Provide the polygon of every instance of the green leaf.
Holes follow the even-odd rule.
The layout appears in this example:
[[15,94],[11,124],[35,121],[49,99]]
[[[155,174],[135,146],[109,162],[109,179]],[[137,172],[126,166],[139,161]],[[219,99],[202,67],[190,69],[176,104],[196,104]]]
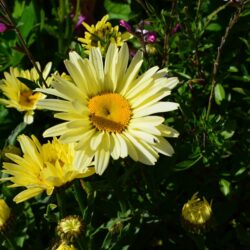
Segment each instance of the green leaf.
[[177,163],[174,169],[176,170],[174,171],[182,171],[187,169],[195,165],[202,157],[200,154],[196,159],[188,160],[183,161],[179,163]]
[[221,103],[225,98],[225,91],[222,85],[220,84],[216,84],[214,92],[215,92],[215,101],[219,106]]
[[231,130],[230,131],[224,130],[226,131],[222,131],[221,134],[222,135],[224,139],[228,139],[232,137],[234,135],[235,131]]
[[19,23],[23,25],[20,26],[20,31],[25,39],[27,38],[34,26],[36,21],[36,15],[34,6],[32,2],[27,6],[25,6],[25,8],[20,19]]
[[38,86],[35,82],[32,81],[22,77],[17,77],[19,81],[20,81],[26,85],[26,86],[32,90],[36,89]]
[[121,3],[110,0],[105,0],[104,2],[104,6],[107,11],[109,14],[109,18],[112,19],[122,19],[129,20],[130,15],[131,13],[131,9],[129,4]]
[[236,88],[233,88],[234,91],[243,95],[250,95],[250,91],[248,91],[244,89],[239,87],[234,87]]
[[228,72],[235,73],[239,71],[237,67],[233,66],[230,66],[228,70]]
[[220,24],[216,23],[212,23],[208,25],[206,29],[207,30],[217,32],[221,30],[222,28]]
[[221,179],[219,182],[221,192],[226,196],[229,195],[231,187],[231,183],[228,181],[224,179]]

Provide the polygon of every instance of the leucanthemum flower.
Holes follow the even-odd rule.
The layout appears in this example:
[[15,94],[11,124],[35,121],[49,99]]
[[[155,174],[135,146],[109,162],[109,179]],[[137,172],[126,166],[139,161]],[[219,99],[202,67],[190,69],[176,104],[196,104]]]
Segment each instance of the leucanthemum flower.
[[85,22],[82,22],[82,24],[86,29],[87,30],[83,38],[78,38],[78,41],[80,41],[88,54],[90,50],[90,49],[94,47],[99,47],[103,55],[106,52],[108,47],[111,43],[115,43],[118,47],[122,46],[123,42],[128,40],[133,37],[130,33],[126,32],[123,33],[119,32],[119,27],[118,25],[113,27],[110,22],[107,22],[109,16],[105,15],[100,21],[98,21],[96,25],[89,25]]
[[178,132],[164,124],[165,118],[152,114],[171,111],[178,108],[178,104],[173,102],[159,101],[171,94],[171,89],[178,83],[178,79],[174,77],[170,78],[165,77],[166,73],[165,69],[159,71],[157,66],[150,69],[140,76],[137,76],[143,61],[143,56],[141,50],[136,54],[128,67],[129,53],[128,48],[125,43],[119,51],[115,44],[111,44],[108,50],[104,66],[100,49],[94,47],[90,52],[89,59],[83,59],[75,52],[69,53],[69,59],[64,62],[73,82],[67,81],[60,77],[56,77],[54,82],[52,83],[53,89],[39,90],[39,91],[59,97],[65,100],[55,99],[48,99],[39,101],[39,106],[43,108],[60,112],[55,114],[55,117],[67,121],[46,130],[43,135],[46,137],[55,136],[60,136],[60,140],[65,143],[72,142],[77,142],[76,149],[80,151],[91,158],[94,157],[96,172],[101,175],[107,167],[109,162],[110,156],[114,159],[123,158],[130,156],[134,161],[138,161],[148,165],[155,165],[159,152],[170,157],[174,152],[173,148],[164,137],[174,137],[178,136]]
[[18,203],[22,202],[39,194],[46,190],[47,195],[51,195],[56,187],[60,187],[68,183],[77,178],[83,178],[92,175],[95,171],[93,167],[88,167],[91,163],[89,158],[85,159],[83,154],[74,150],[74,144],[62,144],[59,140],[55,138],[50,142],[43,144],[40,143],[35,136],[29,137],[25,135],[18,136],[18,139],[23,153],[22,157],[15,154],[7,153],[6,156],[13,162],[3,162],[3,172],[9,175],[8,177],[0,179],[3,181],[10,180],[13,184],[8,187],[25,187],[26,189],[14,197],[14,201]]
[[[24,123],[31,124],[33,121],[34,111],[37,107],[37,101],[43,99],[46,97],[43,93],[35,92],[19,80],[18,77],[24,78],[31,81],[36,82],[39,80],[39,76],[35,68],[33,68],[30,70],[23,70],[16,68],[10,67],[10,72],[4,72],[5,79],[0,80],[0,89],[7,98],[7,99],[0,98],[0,103],[4,104],[8,108],[14,108],[21,112],[25,112],[24,119]],[[47,79],[51,69],[52,64],[50,61],[45,67],[43,72],[43,76],[49,86],[50,80],[51,79]],[[41,68],[39,63],[37,63],[38,68]]]

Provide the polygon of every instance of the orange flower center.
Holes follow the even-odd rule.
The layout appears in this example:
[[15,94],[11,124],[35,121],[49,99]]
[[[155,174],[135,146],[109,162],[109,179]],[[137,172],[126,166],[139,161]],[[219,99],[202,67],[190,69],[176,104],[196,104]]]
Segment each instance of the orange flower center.
[[25,90],[20,93],[20,96],[19,101],[20,105],[27,107],[32,108],[38,100],[41,94],[39,93],[33,93],[33,91],[31,90]]
[[132,113],[130,105],[124,97],[119,94],[115,93],[105,93],[92,97],[89,102],[88,106],[90,113],[90,118],[95,128],[102,131],[111,132],[116,132],[120,133],[126,129],[128,125],[131,118]]

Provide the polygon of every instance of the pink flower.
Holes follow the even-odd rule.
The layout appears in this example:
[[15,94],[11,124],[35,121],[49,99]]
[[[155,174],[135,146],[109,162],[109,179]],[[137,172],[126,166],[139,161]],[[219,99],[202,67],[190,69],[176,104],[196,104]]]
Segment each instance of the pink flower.
[[119,25],[125,28],[128,32],[132,32],[132,29],[128,22],[127,22],[124,20],[120,20],[119,23]]
[[2,23],[0,23],[0,33],[4,33],[7,29],[7,28],[6,24]]
[[181,24],[177,23],[179,24],[175,24],[177,25],[173,28],[172,33],[173,34],[178,32],[181,31],[182,27]]
[[79,15],[78,20],[76,24],[76,27],[75,28],[77,29],[81,27],[82,27],[82,22],[87,18],[85,16],[81,15]]
[[157,36],[156,32],[150,31],[146,33],[145,37],[145,41],[148,43],[152,43],[156,42]]

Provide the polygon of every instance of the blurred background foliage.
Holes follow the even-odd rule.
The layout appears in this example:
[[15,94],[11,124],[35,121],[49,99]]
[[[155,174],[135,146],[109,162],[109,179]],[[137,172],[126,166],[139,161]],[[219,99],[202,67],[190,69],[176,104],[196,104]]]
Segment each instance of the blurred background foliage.
[[[93,176],[80,184],[86,194],[81,196],[84,206],[85,235],[82,240],[87,249],[250,249],[250,183],[249,179],[250,153],[250,35],[250,3],[245,0],[216,1],[202,0],[195,1],[181,0],[113,0],[93,1],[87,0],[75,1],[15,0],[8,3],[17,25],[36,60],[43,65],[52,60],[54,70],[64,72],[63,60],[67,58],[68,51],[81,49],[76,36],[83,36],[85,28],[76,26],[79,15],[84,15],[87,23],[97,23],[107,12],[113,25],[118,25],[121,18],[127,21],[138,35],[128,42],[131,52],[141,48],[145,50],[144,70],[155,65],[162,67],[168,67],[170,76],[178,76],[180,83],[169,98],[180,104],[180,110],[166,114],[166,122],[180,132],[179,138],[171,140],[176,152],[172,158],[161,156],[156,166],[150,167],[135,163],[128,159],[121,161],[113,161],[103,176]],[[50,247],[55,239],[55,227],[59,216],[55,197],[46,198],[42,196],[19,205],[14,204],[11,200],[16,191],[7,188],[5,184],[1,184],[1,196],[7,198],[15,213],[17,223],[11,237],[20,249],[45,249]],[[180,218],[182,206],[197,191],[208,200],[212,202],[213,217],[210,230],[199,235],[191,234],[182,228]],[[35,134],[41,139],[41,133],[55,121],[49,113],[40,110],[35,117],[35,122],[27,127],[21,127],[22,117],[17,111],[0,106],[0,145],[3,150],[9,136],[21,131],[27,134]],[[0,66],[1,78],[11,65],[29,69],[31,64],[23,52],[14,30],[10,28],[0,35]],[[66,215],[80,213],[73,198],[74,192],[70,187],[63,196]],[[158,38],[155,42],[146,44],[138,31],[144,29],[154,32]],[[126,31],[121,26],[120,31]],[[3,244],[0,249],[6,249]],[[209,101],[211,93],[213,98]]]

